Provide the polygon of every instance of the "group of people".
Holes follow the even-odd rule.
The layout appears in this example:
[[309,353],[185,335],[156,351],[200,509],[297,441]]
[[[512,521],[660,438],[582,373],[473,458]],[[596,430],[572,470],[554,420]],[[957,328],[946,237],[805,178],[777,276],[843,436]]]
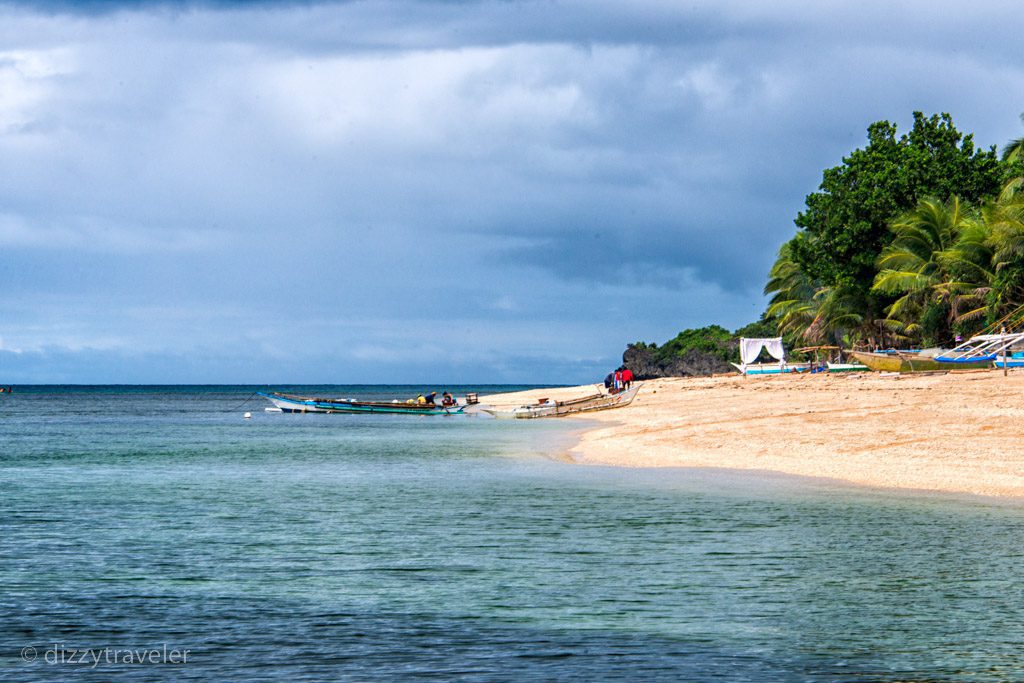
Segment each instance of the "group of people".
[[605,388],[609,393],[614,394],[629,389],[634,379],[633,372],[622,365],[621,367],[607,375],[604,380],[604,384]]
[[[420,394],[414,402],[419,405],[423,405],[436,406],[437,391],[433,391],[426,395]],[[441,406],[446,407],[458,406],[458,403],[454,396],[448,392],[444,392],[441,401]]]

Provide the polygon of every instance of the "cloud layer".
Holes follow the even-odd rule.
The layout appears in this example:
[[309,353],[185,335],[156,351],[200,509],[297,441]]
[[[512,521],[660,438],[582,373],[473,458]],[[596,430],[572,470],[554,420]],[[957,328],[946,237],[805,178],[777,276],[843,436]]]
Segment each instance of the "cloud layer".
[[757,318],[765,272],[822,170],[862,143],[868,122],[885,118],[907,125],[912,110],[947,111],[984,146],[1020,136],[1018,113],[1024,109],[1024,68],[1017,57],[1005,3],[960,6],[790,3],[760,9],[738,1],[684,8],[675,3],[548,2],[150,3],[0,4],[0,373],[17,382],[585,381],[602,376],[628,341],[665,339],[685,327],[717,322],[733,328]]

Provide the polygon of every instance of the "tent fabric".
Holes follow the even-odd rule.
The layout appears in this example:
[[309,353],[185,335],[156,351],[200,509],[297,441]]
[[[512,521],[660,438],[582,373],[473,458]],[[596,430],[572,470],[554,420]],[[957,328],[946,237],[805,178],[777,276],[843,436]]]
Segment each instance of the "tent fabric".
[[741,338],[740,343],[741,359],[744,364],[751,364],[756,360],[763,347],[773,357],[781,362],[785,362],[785,354],[781,337],[774,338]]

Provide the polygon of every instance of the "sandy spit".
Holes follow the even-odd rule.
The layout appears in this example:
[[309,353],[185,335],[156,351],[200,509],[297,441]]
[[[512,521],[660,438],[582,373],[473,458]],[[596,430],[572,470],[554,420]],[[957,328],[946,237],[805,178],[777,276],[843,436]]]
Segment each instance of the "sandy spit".
[[[885,376],[873,373],[748,377],[676,378],[647,381],[631,406],[589,415],[592,424],[569,454],[578,463],[634,467],[709,467],[774,471],[794,475],[832,478],[867,486],[1024,497],[1024,372],[983,371],[932,375]],[[544,397],[560,400],[595,392],[597,384],[481,397],[481,401],[502,406],[523,405]]]

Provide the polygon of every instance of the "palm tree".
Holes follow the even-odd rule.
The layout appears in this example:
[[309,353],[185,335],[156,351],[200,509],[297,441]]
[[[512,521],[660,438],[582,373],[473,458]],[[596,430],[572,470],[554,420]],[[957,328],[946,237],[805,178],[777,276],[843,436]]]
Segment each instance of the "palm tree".
[[823,286],[805,273],[793,259],[791,243],[787,242],[781,247],[776,261],[769,273],[769,280],[764,289],[765,295],[772,295],[766,316],[777,320],[779,334],[795,342],[818,343],[847,330],[859,328],[863,323],[863,316],[859,312],[859,302],[843,288]]
[[[890,227],[895,236],[891,244],[882,251],[878,261],[879,270],[872,291],[899,297],[887,308],[886,323],[892,331],[914,338],[933,337],[933,341],[943,341],[950,336],[950,326],[956,319],[955,300],[961,305],[969,299],[955,299],[988,284],[984,250],[978,250],[978,241],[981,230],[957,197],[946,203],[933,199],[920,200],[915,208],[894,220]],[[961,237],[971,238],[961,243]]]
[[982,329],[991,310],[990,301],[995,277],[991,239],[991,228],[985,220],[969,220],[962,226],[956,243],[941,256],[946,268],[953,276],[949,288],[952,319],[963,332],[976,333]]
[[769,278],[763,293],[772,296],[765,316],[777,320],[779,334],[784,336],[799,339],[815,319],[817,307],[814,298],[817,288],[815,282],[803,272],[799,265],[792,258],[791,242],[786,242],[780,248],[777,259],[769,272]]
[[862,312],[864,303],[863,299],[857,296],[849,289],[840,285],[821,287],[815,292],[816,316],[803,335],[806,340],[812,342],[824,341],[830,338],[837,342],[844,332],[851,331],[857,340],[863,337],[874,338],[871,330],[864,330],[865,317]]
[[995,200],[983,207],[982,216],[990,234],[986,244],[991,248],[994,275],[993,289],[989,296],[990,315],[993,319],[1004,315],[1024,303],[1024,190],[1024,178],[1017,178],[1010,181]]
[[[1017,161],[1024,161],[1024,137],[1011,140],[1005,145],[1002,152],[1002,161],[1009,163],[1013,163]],[[1024,123],[1024,112],[1020,116],[1022,123]]]

